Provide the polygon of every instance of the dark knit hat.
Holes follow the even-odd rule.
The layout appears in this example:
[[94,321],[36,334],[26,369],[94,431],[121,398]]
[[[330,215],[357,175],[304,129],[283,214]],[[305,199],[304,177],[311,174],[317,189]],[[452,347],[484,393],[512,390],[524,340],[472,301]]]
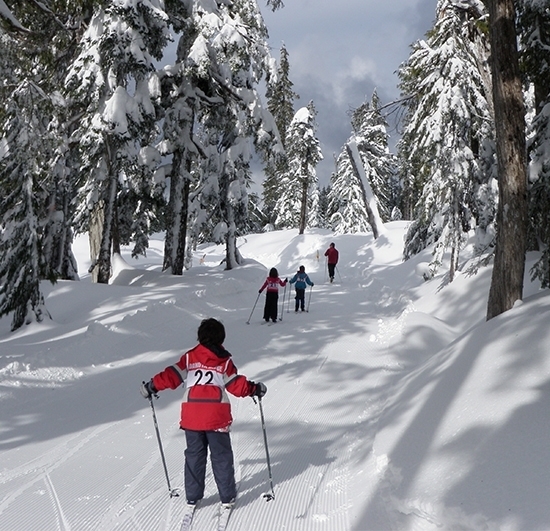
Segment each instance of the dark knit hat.
[[218,346],[222,345],[225,339],[225,328],[221,322],[213,318],[207,318],[202,321],[198,329],[198,340],[201,345],[213,345]]

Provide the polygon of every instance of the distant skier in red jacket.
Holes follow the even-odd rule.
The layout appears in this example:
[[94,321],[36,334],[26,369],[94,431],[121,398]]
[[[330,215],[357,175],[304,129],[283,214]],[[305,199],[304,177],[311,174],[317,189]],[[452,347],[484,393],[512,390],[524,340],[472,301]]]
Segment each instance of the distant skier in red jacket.
[[327,256],[327,262],[329,278],[331,283],[333,282],[334,278],[335,269],[338,262],[339,256],[339,252],[335,247],[335,243],[330,243],[329,248],[325,251],[324,255]]
[[276,268],[271,268],[269,274],[269,275],[259,291],[260,294],[267,287],[263,318],[267,323],[271,319],[274,323],[277,322],[278,308],[278,296],[279,286],[286,286],[288,279],[282,280],[278,277],[278,272]]
[[223,324],[215,319],[210,318],[202,321],[198,329],[198,345],[188,351],[175,363],[156,375],[148,383],[143,383],[140,390],[142,395],[149,399],[159,391],[178,388],[182,383],[185,388],[181,411],[180,427],[185,431],[186,441],[184,479],[187,501],[188,505],[194,505],[204,497],[207,452],[209,447],[212,467],[221,502],[227,506],[232,506],[236,497],[236,487],[234,469],[234,459],[229,432],[232,419],[230,402],[226,391],[238,397],[258,396],[263,397],[268,390],[262,382],[254,383],[238,373],[230,354],[223,346],[225,331]]

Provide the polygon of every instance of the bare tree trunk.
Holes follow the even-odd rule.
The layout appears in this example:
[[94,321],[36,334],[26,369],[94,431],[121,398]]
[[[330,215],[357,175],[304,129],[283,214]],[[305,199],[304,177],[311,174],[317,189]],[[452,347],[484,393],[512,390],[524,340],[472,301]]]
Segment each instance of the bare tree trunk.
[[115,205],[118,187],[117,176],[110,173],[108,177],[109,181],[109,187],[107,200],[104,204],[103,213],[103,223],[101,241],[97,264],[97,282],[100,283],[108,284],[111,274],[112,240],[114,218],[116,210]]
[[[360,185],[369,223],[372,229],[374,238],[377,239],[380,234],[380,228],[377,222],[379,218],[378,213],[373,212],[369,198],[364,187],[370,185],[362,177],[358,164],[362,164],[359,154],[355,145],[353,150],[349,143],[346,143],[346,148],[351,164],[352,168],[357,180]],[[370,196],[374,195],[372,190]],[[356,157],[360,159],[356,161]]]
[[101,239],[103,231],[103,219],[104,213],[103,200],[101,200],[95,204],[90,215],[89,229],[88,231],[91,265],[89,271],[91,274],[93,282],[97,283],[98,272],[97,263],[101,246]]
[[164,252],[163,270],[169,270],[174,275],[182,275],[185,261],[185,253],[187,230],[189,195],[190,187],[189,174],[191,162],[188,156],[184,162],[184,153],[179,153],[174,155],[170,184],[170,195],[168,208],[167,223]]
[[309,186],[308,185],[307,167],[308,165],[307,160],[302,161],[302,174],[303,182],[302,180],[301,201],[300,219],[299,226],[299,234],[303,235],[306,227],[307,219],[307,213],[308,191]]
[[513,0],[488,0],[490,19],[491,43],[491,63],[493,79],[493,95],[495,110],[499,191],[499,202],[497,214],[497,233],[494,265],[487,309],[488,320],[510,309],[516,301],[522,299],[527,231],[527,211],[526,188],[527,178],[525,128],[525,112],[518,60],[517,41],[515,25],[515,10]]
[[452,232],[451,245],[451,255],[449,271],[449,282],[452,283],[455,277],[458,266],[459,258],[461,247],[461,223],[459,211],[459,198],[456,192],[456,184],[453,187],[453,198],[452,207],[453,207],[451,228]]
[[226,221],[228,229],[225,237],[226,243],[226,270],[230,270],[233,269],[239,265],[239,258],[237,253],[236,240],[236,227],[234,219],[234,212],[233,207],[228,200],[227,202],[226,213]]
[[73,233],[71,225],[73,214],[70,197],[65,184],[55,183],[55,188],[50,195],[48,209],[48,222],[45,228],[45,232],[43,252],[45,261],[47,265],[46,275],[48,278],[52,275],[56,278],[60,278],[66,280],[74,280],[78,279],[77,266],[72,250]]
[[60,273],[62,279],[73,280],[79,280],[77,263],[72,250],[73,236],[73,230],[71,224],[74,210],[71,204],[70,194],[65,190],[63,194],[63,215],[62,236],[59,248],[61,255],[58,266]]
[[111,233],[112,243],[112,254],[121,254],[121,247],[119,227],[118,202],[116,198],[113,205],[113,213]]
[[242,258],[237,247],[237,226],[235,208],[229,196],[229,191],[231,183],[229,180],[230,176],[226,173],[224,181],[220,186],[220,191],[222,194],[223,199],[222,204],[222,217],[227,226],[227,231],[225,236],[226,250],[226,269],[229,270],[233,269],[242,263]]

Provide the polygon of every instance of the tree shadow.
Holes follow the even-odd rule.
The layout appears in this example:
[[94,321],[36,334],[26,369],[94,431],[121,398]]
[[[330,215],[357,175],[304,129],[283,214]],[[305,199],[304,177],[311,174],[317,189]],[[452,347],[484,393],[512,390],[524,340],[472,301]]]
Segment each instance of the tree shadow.
[[[407,427],[398,436],[387,456],[390,466],[378,482],[376,490],[354,527],[359,531],[382,521],[390,528],[404,524],[402,520],[411,512],[408,503],[415,503],[416,483],[427,460],[439,459],[443,461],[462,458],[461,462],[468,463],[466,475],[457,476],[456,485],[447,477],[440,479],[447,491],[440,494],[446,506],[438,508],[435,500],[425,500],[429,506],[433,501],[433,514],[428,510],[418,516],[439,525],[461,525],[477,529],[489,523],[497,527],[512,522],[519,529],[547,529],[550,525],[550,511],[547,504],[541,504],[541,492],[547,492],[550,486],[546,472],[550,457],[546,419],[550,398],[550,380],[545,380],[530,391],[528,384],[523,391],[522,374],[535,375],[537,366],[544,378],[545,350],[540,342],[547,337],[539,331],[550,308],[550,301],[545,298],[524,317],[518,312],[510,312],[474,328],[431,357],[424,365],[399,380],[399,391],[384,410],[378,425],[377,443],[378,451],[384,451],[384,430],[404,423],[408,415]],[[502,369],[487,376],[487,382],[480,392],[497,396],[521,391],[521,398],[533,394],[534,401],[516,407],[502,425],[495,421],[484,422],[482,416],[477,424],[475,411],[464,411],[472,427],[444,446],[438,446],[440,430],[452,420],[447,417],[456,405],[462,389],[483,356],[485,365],[499,350],[501,339],[509,336],[509,329],[522,330],[504,347],[510,358],[499,358]],[[482,413],[490,416],[485,399],[480,405]],[[443,513],[442,520],[438,519],[438,511]],[[495,400],[495,414],[499,406]],[[529,315],[538,315],[534,321]]]
[[550,492],[550,477],[547,470],[550,460],[549,428],[546,422],[550,408],[550,379],[536,388],[537,399],[516,409],[506,423],[497,429],[470,430],[448,448],[443,448],[442,453],[468,452],[472,465],[468,474],[449,490],[445,497],[446,503],[452,507],[460,507],[469,514],[481,513],[498,525],[504,527],[512,520],[517,529],[542,530],[548,529],[550,525],[550,508],[547,503],[543,503],[546,493]]

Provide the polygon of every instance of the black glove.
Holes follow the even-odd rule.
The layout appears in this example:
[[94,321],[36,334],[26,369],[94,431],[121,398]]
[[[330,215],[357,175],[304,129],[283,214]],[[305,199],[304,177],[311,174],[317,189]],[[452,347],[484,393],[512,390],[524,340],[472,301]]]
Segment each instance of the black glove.
[[257,396],[257,397],[261,398],[265,395],[267,391],[267,387],[261,382],[255,383],[256,387],[253,396]]
[[288,278],[289,277],[285,278],[285,283],[288,282]]
[[314,283],[312,283],[311,286],[312,288],[314,285]]
[[141,393],[144,398],[149,399],[154,395],[156,396],[158,390],[154,387],[152,379],[148,382],[142,382],[142,384],[140,388]]
[[261,289],[257,292],[261,294],[262,290]]

